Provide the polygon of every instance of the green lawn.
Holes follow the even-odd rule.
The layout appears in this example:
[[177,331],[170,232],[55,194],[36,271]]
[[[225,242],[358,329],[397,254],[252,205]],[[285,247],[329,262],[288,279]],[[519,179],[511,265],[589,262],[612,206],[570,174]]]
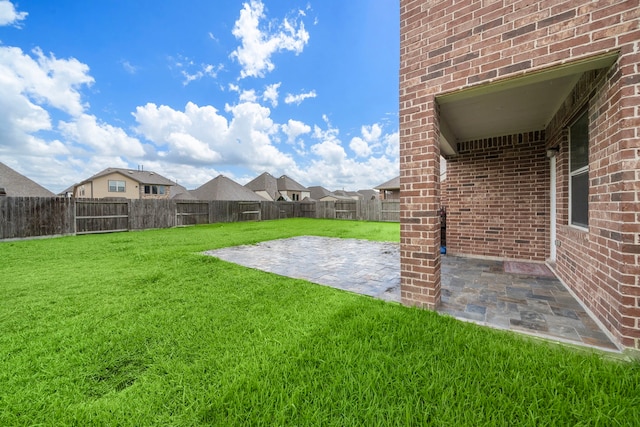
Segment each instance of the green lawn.
[[399,224],[294,219],[270,222],[222,224],[186,228],[0,243],[0,424],[61,426],[236,425],[388,426],[457,425],[638,425],[640,421],[640,364],[616,362],[592,354],[534,341],[508,332],[492,330],[424,311],[237,266],[198,253],[210,249],[298,235],[317,235],[399,241]]

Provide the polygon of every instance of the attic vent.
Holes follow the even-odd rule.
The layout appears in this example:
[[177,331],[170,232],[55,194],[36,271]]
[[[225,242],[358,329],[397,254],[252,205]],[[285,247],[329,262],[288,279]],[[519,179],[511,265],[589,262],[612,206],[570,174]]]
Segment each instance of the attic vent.
[[130,170],[129,172],[128,170],[129,174],[133,174],[133,171]]

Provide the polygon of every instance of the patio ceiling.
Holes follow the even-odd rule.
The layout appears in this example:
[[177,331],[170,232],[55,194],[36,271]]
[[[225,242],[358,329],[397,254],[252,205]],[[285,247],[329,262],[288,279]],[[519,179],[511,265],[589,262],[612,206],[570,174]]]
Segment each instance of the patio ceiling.
[[552,118],[582,75],[588,71],[610,67],[616,60],[618,51],[565,64],[545,70],[531,73],[518,77],[510,78],[441,95],[435,98],[440,107],[440,147],[443,156],[455,156],[457,152],[456,147],[459,142],[545,129]]

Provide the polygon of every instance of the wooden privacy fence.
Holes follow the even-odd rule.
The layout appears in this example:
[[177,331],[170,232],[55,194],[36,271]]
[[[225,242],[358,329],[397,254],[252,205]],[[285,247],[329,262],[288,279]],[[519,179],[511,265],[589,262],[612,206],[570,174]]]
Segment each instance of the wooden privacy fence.
[[364,201],[358,200],[285,202],[223,201],[183,201],[154,199],[134,200],[76,199],[64,198],[14,197],[0,197],[0,239],[8,239],[58,235],[98,233],[149,229],[212,223],[269,220],[299,217],[399,222],[400,213],[399,200],[376,200]]

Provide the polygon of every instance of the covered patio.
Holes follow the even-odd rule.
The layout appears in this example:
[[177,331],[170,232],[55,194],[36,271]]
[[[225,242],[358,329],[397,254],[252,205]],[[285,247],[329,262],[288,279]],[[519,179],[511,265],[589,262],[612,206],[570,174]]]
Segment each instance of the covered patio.
[[442,256],[442,291],[441,304],[436,311],[451,315],[462,320],[467,320],[499,329],[506,329],[561,342],[612,350],[619,350],[579,302],[544,264],[485,260],[477,258],[466,258],[451,256]]

